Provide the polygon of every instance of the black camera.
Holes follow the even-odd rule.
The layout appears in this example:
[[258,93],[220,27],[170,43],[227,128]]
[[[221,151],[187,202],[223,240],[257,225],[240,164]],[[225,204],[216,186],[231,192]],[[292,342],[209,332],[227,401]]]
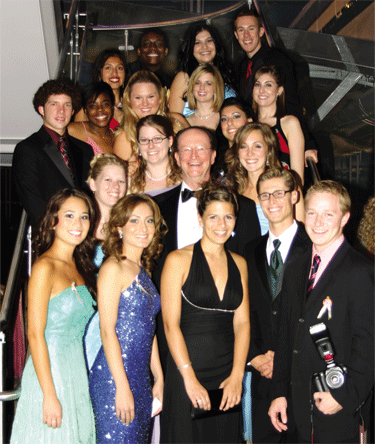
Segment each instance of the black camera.
[[324,322],[310,327],[310,334],[315,344],[319,354],[326,364],[326,371],[313,374],[313,378],[317,391],[321,392],[339,388],[345,383],[346,375],[347,371],[346,367],[336,364],[334,360],[334,351],[329,332]]

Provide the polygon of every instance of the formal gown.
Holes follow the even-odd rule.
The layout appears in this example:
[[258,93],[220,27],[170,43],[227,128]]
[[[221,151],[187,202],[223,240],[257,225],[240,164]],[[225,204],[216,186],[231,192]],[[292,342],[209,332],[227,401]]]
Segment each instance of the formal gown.
[[160,308],[160,298],[151,280],[142,267],[140,272],[129,287],[121,293],[119,302],[118,315],[115,329],[120,344],[125,371],[134,397],[135,407],[135,418],[129,426],[124,425],[116,416],[115,401],[116,387],[110,370],[108,366],[103,347],[100,348],[89,374],[89,384],[97,428],[97,443],[103,443],[124,444],[147,443],[151,421],[152,394],[150,376],[150,361],[152,344],[155,330],[155,317]]
[[[243,294],[240,273],[230,253],[226,250],[228,266],[228,279],[222,301],[221,301],[208,264],[199,242],[194,245],[193,257],[188,277],[182,288],[181,315],[180,327],[185,341],[193,368],[200,383],[208,390],[219,388],[221,382],[229,376],[232,370],[234,349],[234,336],[233,323],[234,311],[241,305]],[[165,380],[163,411],[161,419],[161,443],[235,443],[242,442],[241,435],[241,412],[237,411],[199,419],[191,420],[191,402],[185,390],[183,380],[171,355],[169,355]]]
[[52,376],[57,396],[61,404],[63,417],[61,427],[53,429],[43,423],[43,393],[37,377],[31,356],[29,356],[23,372],[21,397],[18,402],[12,433],[11,444],[34,444],[38,443],[49,444],[91,444],[95,442],[95,424],[92,406],[90,399],[87,374],[83,352],[82,339],[85,327],[93,311],[93,300],[86,287],[73,285],[51,299],[49,302],[45,335],[50,361]]

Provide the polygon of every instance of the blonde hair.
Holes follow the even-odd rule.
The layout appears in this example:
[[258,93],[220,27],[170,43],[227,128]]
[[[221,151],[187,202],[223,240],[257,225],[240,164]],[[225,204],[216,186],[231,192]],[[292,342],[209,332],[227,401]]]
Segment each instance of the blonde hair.
[[250,134],[254,131],[259,131],[262,135],[263,139],[267,146],[267,150],[265,171],[270,168],[277,168],[278,164],[276,152],[277,152],[277,139],[270,127],[266,124],[260,123],[255,123],[247,123],[238,130],[235,136],[234,143],[227,151],[225,157],[228,169],[228,178],[234,185],[238,193],[241,194],[246,190],[248,183],[248,173],[241,163],[239,157],[239,150]]
[[127,184],[128,166],[128,162],[120,158],[113,154],[105,153],[101,154],[96,154],[93,158],[90,163],[90,170],[88,178],[86,182],[89,183],[90,179],[96,180],[106,166],[111,165],[116,165],[121,167],[124,169],[125,177],[125,181]]
[[193,72],[189,80],[187,92],[187,98],[190,110],[195,110],[197,107],[197,103],[193,93],[193,89],[198,79],[204,74],[208,73],[212,74],[214,81],[214,95],[212,108],[214,112],[219,112],[222,104],[224,100],[224,82],[222,77],[218,69],[213,65],[199,65]]
[[115,133],[116,136],[123,130],[131,145],[132,156],[136,157],[136,149],[137,141],[136,126],[139,120],[139,118],[131,106],[130,97],[133,86],[138,83],[150,83],[154,84],[159,95],[159,106],[156,114],[166,116],[167,114],[166,89],[162,85],[156,75],[149,71],[142,70],[135,73],[130,79],[124,91],[123,98],[123,117]]
[[346,188],[341,183],[331,180],[323,180],[312,185],[308,190],[305,196],[305,209],[311,195],[315,193],[330,193],[339,197],[339,207],[343,214],[350,212],[351,206],[351,200],[348,192]]
[[362,244],[369,252],[373,257],[375,249],[375,197],[371,197],[368,201],[364,208],[364,213],[362,218],[359,224],[357,235],[359,240]]

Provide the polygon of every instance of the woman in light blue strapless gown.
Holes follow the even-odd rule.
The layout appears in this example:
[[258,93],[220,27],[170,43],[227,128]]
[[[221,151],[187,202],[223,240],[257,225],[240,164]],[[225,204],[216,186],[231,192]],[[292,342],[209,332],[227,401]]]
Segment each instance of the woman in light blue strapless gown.
[[[109,257],[102,265],[98,278],[98,302],[101,336],[103,344],[93,362],[89,377],[90,392],[94,409],[97,428],[97,442],[119,444],[147,443],[151,421],[153,398],[158,398],[162,404],[163,388],[163,378],[155,336],[155,317],[160,308],[160,298],[148,275],[155,259],[161,252],[160,238],[162,234],[163,221],[158,207],[150,197],[145,195],[130,194],[122,199],[113,207],[107,228],[107,236],[103,244],[104,253]],[[89,324],[86,336],[86,344],[91,342]],[[151,389],[150,369],[155,380]],[[160,408],[153,413],[159,413]]]
[[93,299],[91,294],[95,295],[95,268],[92,262],[94,247],[92,236],[94,228],[94,211],[91,201],[85,193],[72,189],[66,189],[57,193],[49,203],[38,227],[34,245],[36,261],[32,269],[28,287],[28,336],[31,355],[27,360],[22,379],[22,392],[17,407],[11,438],[11,444],[33,444],[37,443],[70,444],[92,444],[95,440],[95,423],[89,393],[82,343],[82,338],[86,324],[93,312]]

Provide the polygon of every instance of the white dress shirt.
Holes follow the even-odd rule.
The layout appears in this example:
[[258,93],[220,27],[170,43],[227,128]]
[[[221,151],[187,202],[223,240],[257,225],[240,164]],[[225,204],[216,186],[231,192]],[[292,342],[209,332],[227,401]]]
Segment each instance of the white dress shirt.
[[278,249],[282,258],[284,264],[285,262],[291,245],[296,234],[298,229],[298,223],[294,220],[292,225],[285,230],[282,234],[277,237],[269,229],[269,235],[266,248],[266,252],[268,264],[270,265],[270,260],[271,254],[274,249],[273,240],[279,239],[281,243]]
[[180,249],[188,245],[195,243],[202,238],[203,229],[199,224],[198,220],[197,205],[197,199],[194,197],[192,197],[187,201],[183,203],[181,197],[183,189],[190,189],[183,180],[181,187],[181,190],[178,203],[177,218],[177,248]]

